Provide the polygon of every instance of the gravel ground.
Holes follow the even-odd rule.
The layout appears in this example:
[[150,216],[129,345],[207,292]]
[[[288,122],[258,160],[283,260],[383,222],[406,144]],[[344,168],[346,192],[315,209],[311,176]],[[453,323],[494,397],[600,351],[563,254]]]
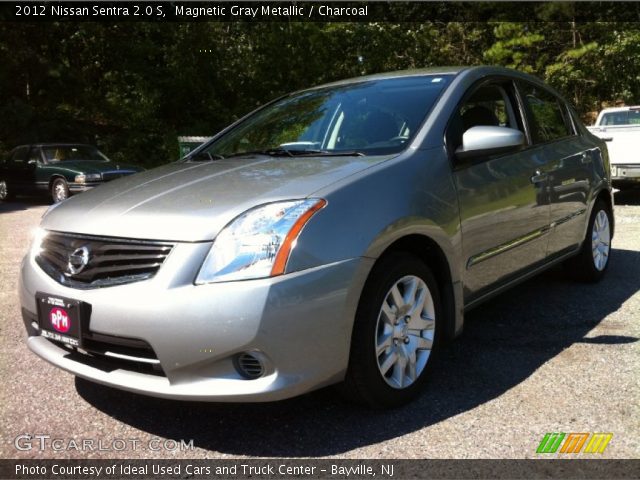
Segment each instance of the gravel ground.
[[[559,267],[533,279],[469,313],[464,335],[444,349],[427,392],[416,403],[390,412],[374,412],[343,403],[330,388],[295,399],[271,404],[237,405],[175,402],[134,395],[86,382],[53,367],[27,351],[16,291],[19,261],[27,249],[30,235],[47,206],[36,201],[0,204],[0,330],[0,457],[70,458],[189,458],[322,456],[350,458],[532,458],[545,432],[613,432],[613,437],[603,458],[640,458],[640,322],[640,191],[616,196],[617,229],[608,277],[598,285],[580,285],[568,281]],[[62,451],[33,449],[21,452],[14,447],[14,439],[20,434],[45,435],[61,439]],[[94,446],[111,450],[78,451],[65,448],[71,440],[81,443],[83,439],[95,439]],[[162,446],[165,439],[193,441],[193,450],[168,449],[150,450]]]

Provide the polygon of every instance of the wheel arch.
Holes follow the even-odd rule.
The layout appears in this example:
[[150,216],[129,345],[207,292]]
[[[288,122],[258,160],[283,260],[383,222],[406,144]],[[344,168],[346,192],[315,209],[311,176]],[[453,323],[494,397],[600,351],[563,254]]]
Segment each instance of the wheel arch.
[[611,213],[611,238],[614,238],[615,228],[614,203],[613,198],[613,194],[610,190],[605,188],[600,191],[595,197],[593,205],[601,200],[608,206]]
[[393,253],[405,253],[413,255],[419,258],[432,270],[439,288],[445,319],[445,339],[452,339],[461,332],[462,317],[458,318],[462,311],[457,305],[456,295],[450,262],[441,246],[431,237],[421,234],[409,234],[395,240],[386,247],[377,258],[372,268],[384,258]]
[[68,181],[64,175],[57,173],[53,173],[49,179],[48,184],[48,189],[50,192],[54,181],[57,179],[61,179],[65,181],[68,185]]

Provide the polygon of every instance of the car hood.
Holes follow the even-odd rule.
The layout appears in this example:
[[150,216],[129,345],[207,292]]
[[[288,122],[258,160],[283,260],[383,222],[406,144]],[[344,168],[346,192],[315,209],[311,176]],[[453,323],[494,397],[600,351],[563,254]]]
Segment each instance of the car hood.
[[141,171],[142,168],[132,165],[111,161],[70,160],[69,160],[60,162],[52,163],[51,165],[61,169],[67,170],[71,172],[82,173],[101,173],[115,171]]
[[391,156],[359,157],[258,157],[236,158],[200,163],[175,163],[118,179],[67,200],[45,215],[41,226],[48,230],[117,237],[177,241],[211,241],[222,228],[238,215],[255,206],[274,201],[305,198],[321,188],[385,160]]

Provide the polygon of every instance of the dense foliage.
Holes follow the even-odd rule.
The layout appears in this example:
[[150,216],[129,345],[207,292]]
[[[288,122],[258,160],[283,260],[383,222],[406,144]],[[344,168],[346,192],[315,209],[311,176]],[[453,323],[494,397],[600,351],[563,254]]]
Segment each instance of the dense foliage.
[[[296,89],[343,78],[384,71],[443,65],[497,64],[516,68],[542,77],[568,97],[585,118],[605,105],[621,102],[640,104],[640,23],[576,22],[564,11],[567,21],[506,22],[326,23],[79,23],[65,22],[32,24],[20,23],[0,23],[0,154],[18,144],[35,141],[84,141],[98,144],[110,157],[151,166],[178,158],[177,135],[210,135],[265,101]],[[542,15],[554,16],[566,4],[548,4]]]

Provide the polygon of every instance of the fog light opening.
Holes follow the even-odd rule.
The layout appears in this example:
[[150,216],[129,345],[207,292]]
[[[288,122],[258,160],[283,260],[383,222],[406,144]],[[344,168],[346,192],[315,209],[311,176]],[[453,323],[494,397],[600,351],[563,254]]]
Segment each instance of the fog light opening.
[[260,355],[255,352],[245,352],[236,356],[234,360],[235,366],[236,369],[241,376],[246,379],[256,379],[264,375],[265,371],[264,363]]

